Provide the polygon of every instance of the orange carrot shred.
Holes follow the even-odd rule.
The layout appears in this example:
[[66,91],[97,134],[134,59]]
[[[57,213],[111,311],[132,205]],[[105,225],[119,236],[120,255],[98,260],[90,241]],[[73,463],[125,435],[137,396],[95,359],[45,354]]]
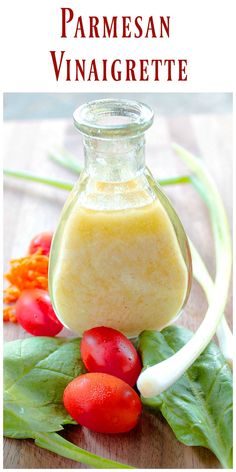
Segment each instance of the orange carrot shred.
[[[5,275],[6,280],[9,282],[9,286],[4,291],[4,304],[11,304],[17,301],[23,290],[33,288],[38,288],[46,290],[48,289],[48,256],[42,255],[37,252],[18,259],[10,260],[10,269]],[[14,305],[5,308],[3,317],[4,321],[18,322],[14,313]]]
[[17,322],[17,318],[15,312],[15,308],[11,306],[9,306],[4,308],[3,317],[3,321],[6,322],[11,322],[15,323]]

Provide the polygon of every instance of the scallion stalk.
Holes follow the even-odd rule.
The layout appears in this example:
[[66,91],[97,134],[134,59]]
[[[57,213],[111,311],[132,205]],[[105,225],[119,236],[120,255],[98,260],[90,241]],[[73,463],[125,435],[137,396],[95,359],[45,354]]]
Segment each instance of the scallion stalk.
[[73,188],[73,184],[71,183],[53,179],[46,177],[39,176],[35,174],[24,171],[8,169],[4,168],[6,169],[3,169],[3,174],[10,177],[14,177],[21,180],[26,180],[43,184],[65,190],[70,190]]
[[77,157],[65,149],[53,148],[48,154],[49,159],[53,160],[55,162],[61,166],[66,168],[78,174],[81,172],[82,168],[80,164],[78,162]]
[[[35,174],[24,171],[9,169],[6,168],[2,170],[5,176],[14,177],[21,180],[26,180],[44,184],[68,191],[72,190],[74,184],[69,182],[51,179],[47,177],[39,176]],[[158,180],[159,185],[164,186],[170,186],[180,184],[186,184],[191,182],[191,178],[186,175],[182,175],[184,176],[179,176],[162,179]]]
[[110,459],[107,459],[87,451],[68,441],[57,433],[47,432],[49,433],[41,433],[37,432],[35,435],[35,444],[40,447],[60,455],[67,458],[90,466],[94,468],[107,469],[133,469],[134,467],[114,461]]
[[149,398],[160,394],[176,382],[192,364],[211,341],[222,318],[226,303],[231,274],[231,244],[229,227],[226,215],[222,201],[214,182],[206,169],[199,159],[194,156],[179,145],[175,144],[174,149],[179,156],[184,161],[194,174],[192,178],[195,184],[202,193],[210,211],[211,219],[215,240],[216,264],[216,275],[214,287],[209,294],[210,296],[210,303],[204,319],[196,332],[187,344],[171,357],[160,363],[148,368],[140,374],[137,384],[138,388],[144,397]]
[[[190,245],[191,252],[193,264],[193,274],[195,279],[199,284],[202,288],[210,305],[212,298],[214,296],[214,283],[211,278],[209,273],[204,263],[197,250],[191,241],[189,241]],[[216,332],[220,348],[224,356],[226,361],[232,369],[233,363],[233,336],[224,315],[223,315],[222,319],[217,328]]]

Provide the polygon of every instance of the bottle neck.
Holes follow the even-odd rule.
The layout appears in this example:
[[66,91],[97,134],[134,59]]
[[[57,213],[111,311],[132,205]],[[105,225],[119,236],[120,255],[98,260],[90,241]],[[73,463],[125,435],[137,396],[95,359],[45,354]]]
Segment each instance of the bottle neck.
[[97,181],[112,182],[124,182],[136,178],[143,172],[145,165],[145,141],[144,134],[133,137],[126,138],[103,139],[89,136],[84,136],[85,164],[85,170],[90,177]]

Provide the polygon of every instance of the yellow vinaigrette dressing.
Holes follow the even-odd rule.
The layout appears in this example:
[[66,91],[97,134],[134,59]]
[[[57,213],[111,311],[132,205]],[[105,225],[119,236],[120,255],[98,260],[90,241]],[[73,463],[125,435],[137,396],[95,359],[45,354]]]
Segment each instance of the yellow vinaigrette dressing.
[[[127,181],[122,180],[122,176],[136,174],[133,169],[118,165],[116,154],[114,159],[109,151],[110,161],[97,173],[108,181],[96,181],[96,172],[92,177],[88,172],[82,176],[65,206],[52,246],[50,264],[50,290],[55,311],[62,322],[74,332],[80,334],[91,327],[104,325],[115,328],[130,336],[134,336],[146,329],[161,329],[175,319],[180,312],[189,293],[191,269],[187,240],[182,226],[173,209],[175,220],[173,224],[168,213],[170,204],[165,209],[159,197],[160,189],[155,193],[155,186],[151,185],[144,171],[138,178]],[[117,182],[108,180],[116,176]],[[101,161],[101,145],[98,152]]]

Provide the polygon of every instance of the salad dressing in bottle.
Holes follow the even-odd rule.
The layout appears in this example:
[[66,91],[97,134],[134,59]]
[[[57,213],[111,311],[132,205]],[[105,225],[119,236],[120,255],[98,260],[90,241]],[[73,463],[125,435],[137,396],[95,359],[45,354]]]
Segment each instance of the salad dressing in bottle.
[[85,154],[85,168],[69,197],[62,212],[59,224],[54,237],[50,254],[49,287],[54,310],[63,324],[77,334],[81,334],[86,330],[96,326],[108,326],[119,330],[128,336],[135,336],[145,329],[161,329],[172,322],[179,314],[188,297],[191,284],[191,258],[187,239],[180,221],[169,201],[145,166],[144,146],[145,142],[144,133],[152,124],[153,114],[150,108],[145,105],[132,101],[107,99],[95,101],[81,106],[74,113],[75,125],[83,135]]

